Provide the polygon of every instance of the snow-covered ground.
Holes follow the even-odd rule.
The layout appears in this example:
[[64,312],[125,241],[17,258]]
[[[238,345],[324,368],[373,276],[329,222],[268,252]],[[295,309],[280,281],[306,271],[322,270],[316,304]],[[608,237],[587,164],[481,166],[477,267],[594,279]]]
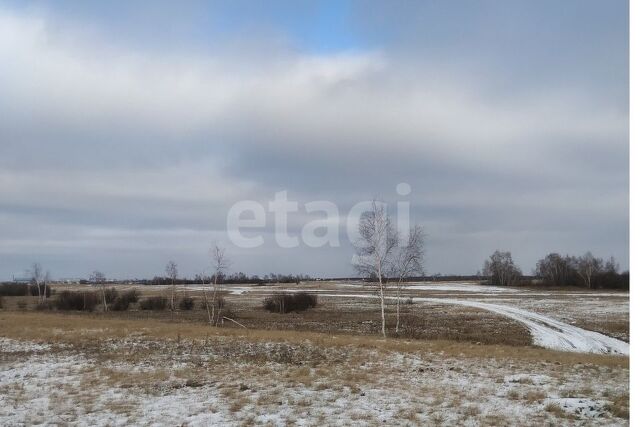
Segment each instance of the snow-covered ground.
[[605,297],[597,295],[571,295],[570,297],[552,296],[545,298],[524,298],[514,297],[485,299],[484,301],[508,305],[514,305],[518,307],[552,316],[570,322],[580,318],[602,319],[607,320],[621,319],[628,320],[629,310],[629,299],[628,294],[624,295],[618,295],[614,297]]
[[[4,426],[33,425],[219,425],[469,425],[628,425],[613,403],[628,398],[628,369],[620,366],[556,363],[543,360],[524,360],[431,353],[403,353],[355,347],[337,348],[315,346],[311,344],[257,343],[243,341],[242,337],[178,344],[172,341],[153,341],[130,338],[106,340],[96,347],[84,345],[78,349],[0,338],[0,424]],[[128,353],[130,347],[148,351],[142,359]]]
[[[628,318],[628,292],[543,291],[495,287],[463,282],[457,283],[409,284],[403,298],[412,296],[412,310],[427,310],[435,306],[449,305],[500,314],[521,323],[530,331],[534,344],[544,348],[569,351],[562,354],[529,347],[504,347],[499,357],[489,345],[461,344],[466,350],[395,351],[356,345],[331,346],[332,335],[324,342],[257,342],[241,336],[199,339],[183,344],[167,339],[160,340],[134,327],[127,335],[101,339],[108,330],[97,318],[91,326],[82,323],[82,338],[99,337],[79,345],[64,340],[64,330],[50,330],[53,339],[36,342],[4,338],[0,327],[0,426],[35,425],[375,425],[628,425],[628,369],[624,357],[595,356],[587,353],[628,354],[629,344],[583,327],[585,319],[593,317],[623,324]],[[358,309],[375,301],[375,289],[361,283],[310,283],[299,286],[223,286],[233,303],[254,304],[270,292],[307,290],[320,293],[322,301],[333,301]],[[150,292],[164,292],[167,287],[156,287]],[[187,288],[197,294],[203,287]],[[522,353],[541,355],[520,358]]]
[[488,293],[518,293],[519,289],[511,288],[476,284],[471,282],[440,282],[442,283],[422,284],[418,284],[408,283],[405,289],[409,292],[417,290],[435,291],[442,292]]

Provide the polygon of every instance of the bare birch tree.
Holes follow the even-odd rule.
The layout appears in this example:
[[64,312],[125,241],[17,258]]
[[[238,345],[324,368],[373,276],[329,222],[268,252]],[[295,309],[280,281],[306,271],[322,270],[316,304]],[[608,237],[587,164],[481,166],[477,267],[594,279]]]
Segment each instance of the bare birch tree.
[[610,273],[617,274],[619,269],[619,265],[613,256],[612,256],[605,262],[604,267],[604,271],[608,273]]
[[591,289],[593,285],[592,280],[593,276],[602,270],[603,264],[603,260],[599,258],[594,257],[591,252],[586,252],[583,256],[576,258],[575,265],[576,271],[584,283],[587,288]]
[[212,290],[212,299],[210,300],[207,292],[204,286],[204,278],[203,281],[203,296],[206,310],[208,315],[209,323],[216,326],[221,320],[222,302],[218,295],[218,290],[219,284],[225,272],[229,267],[230,263],[226,256],[226,249],[216,244],[214,244],[210,252],[213,264],[214,272],[211,278],[210,283]]
[[[47,293],[49,285],[49,283],[51,280],[51,275],[49,271],[47,270],[44,275],[44,277],[42,281],[42,302],[44,303],[45,301],[48,297]],[[50,288],[49,291],[50,293]]]
[[399,245],[393,261],[393,273],[396,278],[396,321],[395,332],[399,333],[400,317],[400,302],[402,290],[406,279],[412,276],[423,274],[424,242],[424,236],[422,226],[416,225],[410,229],[406,241]]
[[[208,287],[206,282],[207,276],[204,270],[200,276],[199,274],[202,287],[202,294],[204,307],[207,313],[209,323],[212,324],[211,302],[209,300],[208,293],[207,289]],[[211,283],[212,281],[208,282]]]
[[371,210],[363,213],[360,218],[359,227],[360,241],[356,248],[357,255],[354,261],[354,266],[357,272],[365,277],[375,277],[377,281],[382,323],[381,329],[383,337],[386,337],[385,299],[386,279],[392,269],[392,254],[397,244],[397,233],[386,211],[384,204],[374,200],[371,204]]
[[40,263],[32,263],[32,266],[29,272],[31,277],[31,283],[35,284],[37,288],[38,292],[38,302],[40,303],[44,302],[47,296],[47,288],[48,282],[50,278],[49,272],[44,273],[43,269]]
[[536,267],[535,274],[543,279],[544,282],[549,285],[560,286],[566,286],[572,284],[573,271],[575,262],[569,255],[562,256],[557,253],[550,253],[542,259],[537,262]]
[[105,312],[108,310],[106,298],[106,279],[105,275],[101,272],[96,269],[90,276],[90,281],[95,284],[100,286],[103,300],[103,307]]
[[521,271],[514,263],[510,252],[506,251],[505,252],[495,251],[485,263],[483,270],[483,274],[491,278],[492,285],[493,284],[505,286],[516,284],[522,275]]
[[176,285],[175,283],[178,275],[177,264],[173,261],[169,261],[166,266],[165,270],[167,278],[171,280],[171,310],[175,312]]

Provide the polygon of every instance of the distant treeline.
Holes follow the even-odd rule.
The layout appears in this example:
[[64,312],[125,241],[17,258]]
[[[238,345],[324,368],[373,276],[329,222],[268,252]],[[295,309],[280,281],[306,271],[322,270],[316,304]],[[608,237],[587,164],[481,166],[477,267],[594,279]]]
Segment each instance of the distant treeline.
[[[271,274],[262,276],[254,275],[250,276],[242,272],[226,275],[221,273],[216,282],[220,284],[260,284],[283,283],[297,283],[314,280],[308,275],[278,274]],[[212,276],[205,276],[197,275],[192,278],[177,278],[173,283],[181,285],[192,285],[213,283],[214,279]],[[149,280],[138,280],[137,283],[151,285],[172,285],[172,279],[170,278],[157,276]]]
[[[437,274],[404,278],[405,282],[432,281],[436,282],[455,281],[483,281],[489,284],[508,286],[584,287],[594,289],[629,289],[629,271],[619,272],[619,266],[613,257],[605,260],[595,257],[589,252],[579,257],[554,253],[549,254],[537,262],[535,270],[529,275],[523,275],[520,269],[513,261],[510,252],[495,251],[486,262],[482,272],[478,271],[475,275],[445,275]],[[253,284],[262,285],[278,283],[295,284],[311,281],[378,281],[374,278],[351,277],[313,278],[309,275],[279,274],[272,273],[264,276],[248,275],[242,272],[230,274],[220,274],[217,280],[218,284]],[[208,284],[214,281],[214,277],[197,275],[192,278],[177,278],[172,282],[172,278],[157,276],[152,279],[139,279],[125,281],[142,285],[196,285]],[[0,285],[0,295],[9,296],[38,295],[38,290],[34,283],[30,285],[7,282]],[[80,284],[97,284],[96,280],[81,280]],[[389,282],[396,281],[391,276],[384,279]],[[47,297],[52,290],[46,285]]]
[[564,278],[559,278],[547,277],[521,280],[520,284],[525,285],[539,285],[555,287],[583,287],[593,289],[606,289],[629,290],[630,286],[630,274],[627,270],[623,272],[601,271],[594,274],[591,286],[587,286],[578,275],[573,272],[569,272],[568,276]]
[[565,287],[583,287],[591,289],[629,289],[629,271],[619,273],[619,265],[613,257],[606,260],[593,256],[589,251],[581,256],[561,255],[557,253],[551,253],[538,261],[532,276],[527,277],[523,276],[519,267],[514,263],[510,252],[495,251],[485,263],[482,275],[491,284],[507,286],[514,285]]
[[536,275],[546,286],[571,286],[586,287],[594,289],[629,289],[629,271],[618,273],[619,265],[613,257],[605,261],[592,255],[589,252],[582,256],[578,257],[568,255],[562,256],[553,252],[537,262],[536,269]]
[[[328,281],[357,281],[362,282],[377,281],[377,278],[364,278],[355,276],[351,277],[314,278],[308,275],[274,274],[262,276],[254,275],[247,275],[244,273],[240,272],[229,275],[221,275],[218,279],[218,284],[258,284],[293,283],[298,284],[302,282],[315,281],[321,282]],[[486,279],[487,278],[480,275],[438,275],[408,277],[403,280],[410,282],[421,281],[474,281]],[[192,285],[212,282],[214,277],[197,275],[193,278],[179,278],[175,280],[174,284],[188,285]],[[138,280],[136,283],[152,285],[172,285],[171,278],[157,276],[149,280]],[[396,279],[389,277],[383,280],[391,282]]]

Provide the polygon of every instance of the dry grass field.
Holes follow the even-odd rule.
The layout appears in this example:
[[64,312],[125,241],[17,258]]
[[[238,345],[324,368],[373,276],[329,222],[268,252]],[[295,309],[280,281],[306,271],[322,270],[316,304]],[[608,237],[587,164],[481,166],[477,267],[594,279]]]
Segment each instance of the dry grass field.
[[[380,331],[379,305],[375,299],[349,298],[320,298],[320,305],[312,310],[289,313],[284,316],[277,313],[269,313],[262,309],[262,299],[281,286],[265,289],[257,288],[255,293],[237,295],[227,291],[222,293],[225,300],[224,313],[248,328],[272,330],[295,330],[362,335],[378,335]],[[435,305],[426,310],[416,304],[406,304],[404,298],[400,313],[404,321],[400,336],[415,339],[444,339],[477,342],[487,344],[529,345],[532,339],[527,329],[513,320],[479,309],[446,305]],[[91,316],[140,320],[151,319],[193,323],[206,323],[207,315],[202,306],[201,291],[187,289],[186,294],[195,298],[194,309],[189,311],[144,311],[133,308],[125,312],[100,312],[100,306]],[[36,310],[37,301],[35,297],[4,298],[7,309],[20,311],[19,304],[24,304],[24,310]],[[139,286],[142,298],[153,296],[169,296],[169,289]],[[395,313],[390,306],[389,320],[391,327],[395,325]],[[73,290],[85,289],[91,291],[97,290],[91,287],[77,288]],[[185,290],[178,290],[178,297],[185,295]],[[70,287],[56,287],[59,292]],[[235,327],[234,323],[226,322],[226,326]]]
[[[354,296],[369,291],[349,289],[345,297],[329,296],[341,291],[338,286],[319,289],[320,285],[310,284],[302,286],[319,290],[319,305],[312,310],[283,314],[269,313],[261,308],[261,301],[273,288],[228,287],[225,291],[225,313],[247,328],[226,321],[222,327],[209,326],[198,302],[192,311],[141,311],[135,306],[124,312],[72,312],[36,311],[32,297],[5,297],[0,316],[0,416],[3,425],[41,424],[124,425],[136,424],[191,425],[524,425],[628,425],[629,361],[625,356],[554,351],[533,345],[529,329],[513,319],[477,308],[444,304],[402,304],[404,323],[399,336],[381,340],[376,300]],[[556,307],[569,296],[560,293],[544,304],[541,297],[520,304]],[[619,330],[626,312],[622,309],[607,316],[610,328]],[[167,288],[146,287],[142,297],[166,294]],[[198,298],[199,289],[181,290]],[[430,290],[416,290],[414,295],[425,296]],[[475,295],[475,299],[501,297]],[[392,312],[388,319],[394,327]]]

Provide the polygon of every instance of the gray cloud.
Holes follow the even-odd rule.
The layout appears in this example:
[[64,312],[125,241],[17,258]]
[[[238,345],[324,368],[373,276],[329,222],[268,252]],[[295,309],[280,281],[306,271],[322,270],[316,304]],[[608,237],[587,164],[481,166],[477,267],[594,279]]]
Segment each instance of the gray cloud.
[[[397,182],[411,183],[414,219],[428,226],[428,271],[474,273],[488,253],[497,248],[511,249],[526,272],[546,251],[581,252],[589,249],[602,256],[613,254],[628,266],[628,83],[624,31],[601,29],[595,47],[586,51],[574,39],[585,30],[581,26],[572,33],[555,21],[549,24],[560,46],[547,35],[533,44],[528,38],[502,42],[484,62],[478,56],[494,40],[515,33],[527,38],[535,28],[506,28],[468,40],[490,24],[479,11],[406,11],[399,8],[384,27],[384,41],[367,48],[334,53],[314,53],[275,46],[273,56],[256,51],[127,48],[126,43],[105,44],[105,35],[87,33],[80,22],[65,20],[65,26],[55,25],[58,18],[49,14],[0,10],[0,216],[0,275],[9,277],[37,258],[48,263],[57,276],[80,274],[100,267],[117,276],[150,275],[160,271],[167,258],[176,258],[190,275],[206,266],[206,249],[212,239],[223,239],[227,210],[237,200],[254,199],[266,204],[275,191],[286,190],[300,202],[331,199],[345,215],[351,205],[376,195],[394,202]],[[349,274],[350,247],[288,250],[274,248],[271,222],[265,231],[266,247],[252,252],[235,249],[236,269],[261,273],[278,270],[322,274]],[[461,28],[464,38],[450,40],[451,27],[430,29],[408,15],[434,20],[441,13],[452,13],[463,22],[475,22],[476,29]],[[354,14],[353,24],[365,37],[376,20]],[[565,43],[579,50],[561,60],[544,59]],[[586,70],[570,85],[565,75],[578,66]],[[606,47],[611,63],[606,71],[597,59]],[[308,216],[301,214],[292,218],[292,232],[298,230]],[[525,70],[536,59],[535,68],[548,67],[538,78]],[[533,57],[526,60],[516,54],[518,40]],[[505,59],[514,58],[515,66],[500,66]],[[499,22],[513,17],[508,10]],[[243,41],[250,45],[252,33]]]

